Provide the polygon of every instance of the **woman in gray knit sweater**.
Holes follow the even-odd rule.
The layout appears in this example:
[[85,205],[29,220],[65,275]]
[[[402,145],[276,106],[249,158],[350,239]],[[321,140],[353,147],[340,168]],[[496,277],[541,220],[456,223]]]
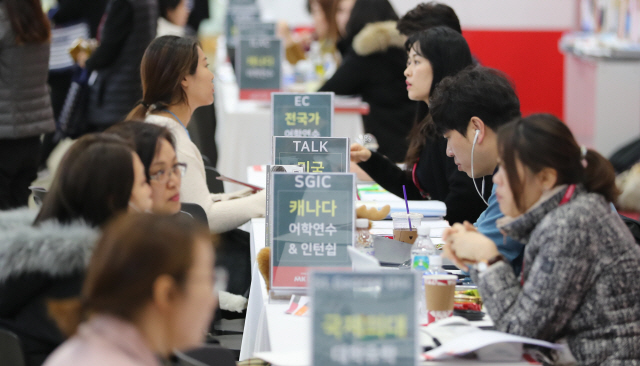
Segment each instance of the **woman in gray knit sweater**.
[[565,124],[551,115],[533,115],[505,126],[499,131],[498,138],[500,168],[494,177],[500,209],[506,216],[499,226],[504,234],[525,244],[524,263],[521,276],[516,276],[509,265],[502,259],[493,241],[476,232],[470,224],[455,225],[445,233],[445,254],[463,268],[472,263],[471,276],[477,284],[488,311],[499,331],[556,342],[564,337],[573,356],[579,365],[640,365],[640,249],[627,228],[610,206],[617,196],[614,172],[608,161],[596,152],[579,146]]

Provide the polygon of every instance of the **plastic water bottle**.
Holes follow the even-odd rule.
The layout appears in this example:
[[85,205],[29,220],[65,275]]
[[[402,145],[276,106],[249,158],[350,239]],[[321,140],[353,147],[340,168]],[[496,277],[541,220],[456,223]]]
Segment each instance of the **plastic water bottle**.
[[373,236],[369,232],[369,219],[356,219],[356,242],[355,244],[356,248],[365,253],[373,256],[375,252],[374,247],[374,240]]
[[442,267],[442,257],[439,255],[436,254],[429,256],[429,267],[425,274],[426,275],[444,274],[448,274]]
[[411,268],[424,274],[430,269],[430,257],[435,255],[437,249],[429,237],[431,228],[423,224],[418,229],[418,237],[413,245],[411,253]]

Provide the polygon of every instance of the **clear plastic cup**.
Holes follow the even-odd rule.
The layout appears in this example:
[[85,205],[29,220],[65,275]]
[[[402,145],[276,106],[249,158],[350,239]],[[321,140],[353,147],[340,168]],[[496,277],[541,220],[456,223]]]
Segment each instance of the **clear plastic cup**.
[[[396,240],[411,244],[413,244],[418,236],[417,232],[417,228],[420,227],[423,215],[419,213],[412,213],[408,214],[406,213],[396,212],[391,214],[393,222],[393,232],[394,240]],[[410,220],[411,225],[408,224]]]

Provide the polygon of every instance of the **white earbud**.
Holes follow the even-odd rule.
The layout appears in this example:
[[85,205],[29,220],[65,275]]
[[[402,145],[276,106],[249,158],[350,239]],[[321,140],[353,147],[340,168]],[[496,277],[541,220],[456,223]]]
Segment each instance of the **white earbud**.
[[475,189],[480,196],[484,203],[488,206],[488,202],[485,200],[484,196],[484,192],[485,184],[484,177],[482,177],[482,193],[478,188],[475,180],[474,169],[474,152],[476,143],[480,133],[480,129],[476,129],[472,147],[471,158],[471,174]]

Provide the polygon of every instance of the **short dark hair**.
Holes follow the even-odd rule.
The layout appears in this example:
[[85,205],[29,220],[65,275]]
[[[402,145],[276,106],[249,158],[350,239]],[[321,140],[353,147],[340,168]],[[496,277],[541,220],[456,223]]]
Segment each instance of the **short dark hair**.
[[462,32],[459,20],[454,10],[450,6],[433,1],[432,2],[420,4],[408,12],[398,21],[397,26],[398,31],[403,35],[410,36],[415,33],[432,27],[441,26],[446,26],[461,34]]
[[175,149],[175,142],[174,137],[170,131],[166,128],[161,126],[136,120],[131,120],[118,123],[106,130],[106,132],[115,134],[131,142],[135,147],[135,149],[143,164],[145,169],[145,174],[148,182],[150,178],[149,173],[149,169],[154,158],[158,154],[160,147],[160,139],[165,139]]
[[521,116],[519,100],[512,84],[506,75],[497,70],[480,66],[476,66],[464,70],[453,76],[446,77],[439,83],[430,99],[430,112],[438,132],[443,134],[454,129],[465,136],[470,119],[475,116],[481,119],[486,126],[497,132],[499,127]]
[[[553,115],[547,114],[535,114],[504,125],[498,132],[498,145],[499,155],[518,209],[523,212],[525,209],[523,200],[524,186],[518,174],[516,160],[520,162],[535,174],[546,168],[553,168],[557,173],[557,180],[556,185],[569,184],[584,184],[587,191],[601,194],[608,202],[615,202],[619,193],[615,181],[615,172],[610,162],[596,151],[590,149],[586,150],[586,156],[582,155],[581,149],[567,125]],[[586,168],[582,162],[582,158],[586,159]]]
[[372,23],[392,20],[397,22],[398,16],[388,0],[356,0],[345,29],[346,35],[344,38],[348,40],[352,40],[366,25]]
[[161,17],[167,19],[168,10],[169,11],[175,9],[180,3],[183,0],[158,0],[159,13]]
[[134,182],[133,157],[134,151],[132,146],[126,141],[115,135],[104,133],[84,135],[74,143],[64,156],[55,175],[50,191],[45,198],[41,209],[33,225],[52,219],[62,223],[69,223],[75,220],[83,220],[88,224],[95,227],[101,226],[117,214],[127,210]]

